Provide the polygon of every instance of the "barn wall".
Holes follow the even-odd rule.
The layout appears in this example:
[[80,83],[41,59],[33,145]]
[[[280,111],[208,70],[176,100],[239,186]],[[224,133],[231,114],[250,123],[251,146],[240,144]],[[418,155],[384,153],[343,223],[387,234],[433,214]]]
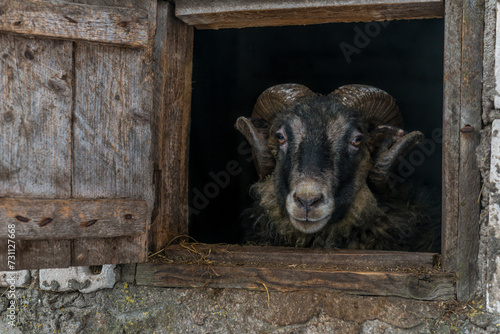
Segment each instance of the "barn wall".
[[[9,306],[6,294],[0,297],[0,333],[91,333],[95,332],[118,333],[351,333],[500,333],[500,292],[497,288],[500,284],[500,232],[498,211],[500,182],[500,142],[500,104],[494,102],[500,100],[500,48],[495,46],[495,36],[500,36],[496,23],[496,0],[486,0],[485,50],[484,59],[483,128],[481,144],[478,151],[478,159],[485,184],[482,191],[481,242],[478,262],[480,280],[475,298],[465,303],[451,302],[426,302],[392,298],[361,296],[355,297],[332,292],[316,292],[272,293],[224,289],[175,289],[138,287],[132,283],[126,267],[116,268],[117,282],[113,288],[90,293],[70,292],[59,293],[40,291],[39,271],[31,270],[31,279],[19,283],[26,288],[16,288],[18,304],[16,311],[17,327],[13,328],[8,325]],[[477,200],[475,193],[472,199]]]

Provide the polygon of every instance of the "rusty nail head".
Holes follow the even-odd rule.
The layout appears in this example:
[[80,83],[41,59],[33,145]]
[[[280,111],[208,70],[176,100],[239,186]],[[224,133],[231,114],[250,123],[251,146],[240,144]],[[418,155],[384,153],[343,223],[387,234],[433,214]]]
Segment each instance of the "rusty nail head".
[[18,214],[15,218],[20,221],[23,222],[29,222],[30,220],[30,219],[19,215]]
[[50,223],[50,221],[51,223],[53,219],[51,218],[44,218],[39,224],[40,227],[42,227]]
[[128,219],[132,219],[132,215],[130,214],[126,214],[125,217],[125,219],[130,220]]
[[88,227],[95,224],[98,221],[96,220],[91,220],[87,222],[82,222],[80,225],[83,227]]
[[79,23],[77,21],[70,17],[66,16],[63,17],[66,18],[69,22],[74,23]]
[[469,133],[474,131],[474,127],[470,126],[471,125],[467,125],[459,130],[461,131],[459,132],[464,133]]

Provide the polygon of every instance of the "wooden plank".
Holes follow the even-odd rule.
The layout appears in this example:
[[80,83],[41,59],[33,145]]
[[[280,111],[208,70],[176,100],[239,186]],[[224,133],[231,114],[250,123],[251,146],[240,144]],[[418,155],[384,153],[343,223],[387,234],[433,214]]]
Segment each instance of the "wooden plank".
[[81,40],[134,47],[148,47],[150,38],[149,20],[155,20],[154,16],[150,18],[148,11],[138,8],[127,8],[103,6],[92,6],[67,2],[35,0],[28,1],[18,0],[0,0],[0,31],[21,34],[25,34],[38,37],[57,38],[69,40]]
[[444,85],[444,118],[443,193],[444,197],[443,210],[443,268],[448,271],[456,271],[458,275],[457,296],[458,300],[468,300],[475,292],[478,276],[477,258],[479,243],[479,219],[480,207],[477,201],[480,191],[480,176],[476,159],[476,149],[479,143],[479,132],[481,128],[482,64],[476,59],[482,59],[483,45],[484,3],[461,0],[447,0],[446,5],[447,12],[445,18],[445,62]]
[[320,0],[313,0],[305,2],[301,0],[260,1],[236,0],[231,1],[217,0],[209,1],[187,0],[176,0],[176,16],[188,24],[200,29],[241,28],[248,27],[269,26],[300,25],[339,22],[379,21],[388,20],[434,18],[443,17],[444,13],[443,0],[340,0],[336,1]]
[[[73,75],[72,74],[72,43],[52,40],[35,40],[12,35],[0,34],[0,121],[0,197],[15,196],[46,198],[58,198],[71,197],[71,116]],[[66,240],[49,240],[44,242],[24,241],[16,247],[16,269],[25,269],[42,265],[49,267],[66,266],[70,263],[70,242]],[[1,245],[0,258],[1,266],[7,263],[5,248]]]
[[143,53],[139,50],[111,47],[93,44],[77,43],[75,50],[76,85],[79,89],[75,92],[74,145],[73,197],[78,198],[114,198],[124,197],[150,200],[152,195],[151,131],[150,127],[151,107],[147,98],[152,98],[149,89],[152,83],[151,74],[144,73],[142,58]]
[[201,263],[221,264],[237,266],[253,264],[255,266],[282,266],[286,267],[295,266],[303,266],[309,268],[360,268],[364,269],[377,267],[396,268],[422,268],[433,269],[437,262],[438,254],[426,253],[353,250],[337,249],[302,249],[283,247],[255,246],[225,245],[190,244],[168,246],[162,254],[169,260],[187,263]]
[[[15,249],[14,270],[49,268],[65,268],[71,266],[71,244],[70,240],[16,240]],[[8,267],[7,256],[7,247],[8,239],[0,239],[0,271],[5,271],[12,270]]]
[[482,111],[482,95],[483,63],[477,59],[483,59],[484,1],[471,1],[463,0],[462,39],[462,74],[461,97],[460,129],[459,200],[458,258],[457,271],[458,276],[457,295],[458,300],[469,300],[476,292],[479,275],[478,260],[480,222],[480,204],[477,199],[481,191],[481,184],[479,164],[476,158],[476,150],[480,142],[480,132],[482,125],[481,115]]
[[130,236],[132,237],[110,238],[102,238],[98,239],[92,238],[83,238],[74,240],[73,243],[72,254],[73,252],[71,266],[100,265],[101,264],[115,264],[134,263],[145,262],[147,259],[146,236]]
[[[125,198],[145,200],[148,206],[148,229],[154,201],[151,124],[153,92],[153,42],[156,20],[149,20],[148,35],[151,37],[146,48],[136,49],[112,47],[98,44],[75,43],[75,65],[76,85],[73,132],[74,162],[72,184],[73,198]],[[134,261],[139,262],[146,260],[147,241],[145,235],[131,238],[94,240],[86,239],[74,242],[74,255],[73,264],[103,262],[110,263]],[[75,2],[93,5],[119,6],[148,11],[148,17],[156,17],[156,0],[126,1],[104,0],[79,0]],[[124,256],[120,255],[122,251],[126,252]]]
[[396,296],[406,298],[425,300],[446,300],[454,297],[454,276],[450,274],[432,274],[418,275],[406,273],[363,272],[292,269],[197,265],[169,264],[155,264],[147,263],[137,265],[136,285],[168,287],[189,287],[200,288],[204,287],[227,288],[239,288],[263,291],[267,289],[274,291],[325,290],[340,290],[346,293],[365,295],[384,296]]
[[136,266],[138,266],[134,263],[135,264],[124,264],[120,265],[121,271],[120,276],[120,280],[121,282],[125,282],[135,284]]
[[72,97],[72,43],[68,42],[44,40],[34,40],[10,35],[0,34],[0,101],[0,176],[0,196],[33,196],[45,198],[70,196],[71,187],[71,152],[70,129]]
[[462,0],[446,0],[444,56],[444,79],[443,142],[443,169],[442,173],[443,185],[442,256],[443,269],[447,271],[456,271],[457,267],[458,238],[459,184],[460,138],[459,139],[461,100],[461,88],[462,76],[461,72],[462,54],[462,20],[463,16],[462,5]]
[[168,3],[160,3],[158,10],[158,26],[155,43],[155,94],[155,143],[157,143],[155,159],[159,187],[157,191],[159,198],[157,202],[157,213],[151,228],[151,250],[156,251],[161,249],[174,237],[187,234],[188,218],[188,143],[190,118],[193,35],[193,27],[188,26],[174,16],[174,6]]
[[144,201],[130,200],[55,200],[33,199],[0,198],[0,238],[7,238],[7,225],[15,224],[16,239],[23,240],[68,239],[91,237],[100,238],[146,234],[147,228],[147,206]]

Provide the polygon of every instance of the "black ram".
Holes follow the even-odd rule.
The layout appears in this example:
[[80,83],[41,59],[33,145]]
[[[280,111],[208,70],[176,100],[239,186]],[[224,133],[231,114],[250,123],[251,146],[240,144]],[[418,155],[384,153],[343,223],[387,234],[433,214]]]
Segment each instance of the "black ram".
[[260,179],[251,189],[256,201],[254,207],[244,213],[247,241],[271,245],[303,247],[336,247],[362,249],[406,250],[419,251],[440,251],[440,201],[432,199],[427,191],[408,182],[391,182],[391,178],[398,177],[396,169],[400,160],[423,139],[423,134],[417,131],[408,133],[402,130],[402,116],[393,98],[384,91],[370,86],[358,85],[343,86],[327,96],[316,95],[306,87],[295,84],[284,84],[271,87],[262,93],[256,104],[251,118],[240,117],[235,125],[251,144],[255,163]]

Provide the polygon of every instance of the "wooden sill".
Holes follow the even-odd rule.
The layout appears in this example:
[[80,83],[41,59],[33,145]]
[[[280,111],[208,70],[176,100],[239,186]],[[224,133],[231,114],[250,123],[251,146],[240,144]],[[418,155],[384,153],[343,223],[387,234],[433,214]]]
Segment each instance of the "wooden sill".
[[138,264],[134,281],[139,285],[165,287],[187,287],[202,288],[206,287],[229,288],[237,288],[262,291],[335,290],[358,295],[393,296],[422,300],[447,300],[455,297],[455,275],[437,269],[439,254],[375,251],[359,251],[331,249],[302,249],[253,246],[185,244],[168,247],[162,256],[150,258],[150,263]]

